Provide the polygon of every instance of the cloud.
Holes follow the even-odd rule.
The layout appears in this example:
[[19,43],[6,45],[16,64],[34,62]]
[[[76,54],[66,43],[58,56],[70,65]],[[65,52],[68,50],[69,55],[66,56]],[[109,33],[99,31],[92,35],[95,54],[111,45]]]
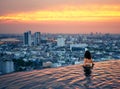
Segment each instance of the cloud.
[[103,4],[108,5],[112,5],[110,4],[118,5],[120,4],[120,0],[0,0],[0,8],[1,6],[0,11],[0,15],[10,14],[11,13],[26,12],[40,10],[47,9],[53,7],[64,5],[69,5],[67,6],[72,5],[80,5],[78,6],[89,4],[89,5],[91,4],[95,4],[102,5],[100,4],[105,5]]
[[111,21],[120,20],[120,6],[114,5],[89,5],[73,6],[69,6],[65,5],[64,7],[64,5],[59,7],[54,8],[54,7],[47,10],[41,10],[28,12],[20,13],[11,14],[0,16],[0,20],[7,20],[7,19],[15,21],[31,22],[42,21]]
[[0,0],[0,33],[22,33],[26,30],[29,29],[33,31],[33,32],[37,31],[53,33],[88,33],[92,32],[115,33],[120,33],[120,29],[119,31],[120,25],[119,26],[120,20],[120,0]]

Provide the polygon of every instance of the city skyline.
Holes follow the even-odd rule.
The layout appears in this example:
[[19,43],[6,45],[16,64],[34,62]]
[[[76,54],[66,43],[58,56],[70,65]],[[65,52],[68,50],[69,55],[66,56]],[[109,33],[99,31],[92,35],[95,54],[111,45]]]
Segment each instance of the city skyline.
[[66,0],[53,0],[51,1],[47,0],[41,1],[37,0],[35,1],[33,0],[29,1],[27,0],[23,2],[24,1],[18,1],[14,0],[8,1],[10,0],[3,0],[5,1],[0,1],[1,2],[0,5],[1,6],[0,11],[0,33],[22,33],[26,31],[26,30],[30,30],[33,32],[52,33],[70,33],[74,34],[78,33],[82,33],[84,34],[93,32],[94,33],[98,32],[103,33],[108,33],[119,34],[120,32],[120,24],[119,26],[120,20],[120,0],[114,1],[115,0],[98,1],[94,0],[86,1],[76,0],[72,1]]

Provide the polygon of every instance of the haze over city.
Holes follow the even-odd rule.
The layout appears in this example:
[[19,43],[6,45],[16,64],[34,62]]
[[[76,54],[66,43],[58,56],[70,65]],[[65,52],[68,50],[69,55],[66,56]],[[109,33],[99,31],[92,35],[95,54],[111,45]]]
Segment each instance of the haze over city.
[[93,0],[89,0],[85,1],[81,0],[76,0],[72,1],[68,0],[30,0],[21,1],[23,0],[2,0],[0,3],[1,8],[0,9],[0,33],[22,33],[27,30],[31,30],[33,32],[40,31],[38,32],[47,33],[73,33],[71,34],[78,33],[89,33],[93,32],[94,33],[98,32],[103,33],[108,33],[119,34],[120,32],[120,24],[119,26],[120,20],[120,0],[107,0],[103,1]]

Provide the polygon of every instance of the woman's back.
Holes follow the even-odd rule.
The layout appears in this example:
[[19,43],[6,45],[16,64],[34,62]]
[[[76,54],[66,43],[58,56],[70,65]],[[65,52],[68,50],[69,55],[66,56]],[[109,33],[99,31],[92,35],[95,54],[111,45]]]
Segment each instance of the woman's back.
[[88,66],[92,67],[93,65],[92,56],[91,58],[91,53],[88,51],[86,51],[84,55],[84,66]]
[[92,67],[93,63],[92,59],[86,59],[85,57],[84,62],[84,66],[87,66]]

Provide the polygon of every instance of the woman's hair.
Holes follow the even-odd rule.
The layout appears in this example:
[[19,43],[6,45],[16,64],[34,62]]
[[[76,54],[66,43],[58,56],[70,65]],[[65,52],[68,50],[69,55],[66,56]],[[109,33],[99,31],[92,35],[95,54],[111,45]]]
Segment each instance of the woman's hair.
[[84,55],[84,58],[91,59],[91,53],[88,51],[86,51]]

